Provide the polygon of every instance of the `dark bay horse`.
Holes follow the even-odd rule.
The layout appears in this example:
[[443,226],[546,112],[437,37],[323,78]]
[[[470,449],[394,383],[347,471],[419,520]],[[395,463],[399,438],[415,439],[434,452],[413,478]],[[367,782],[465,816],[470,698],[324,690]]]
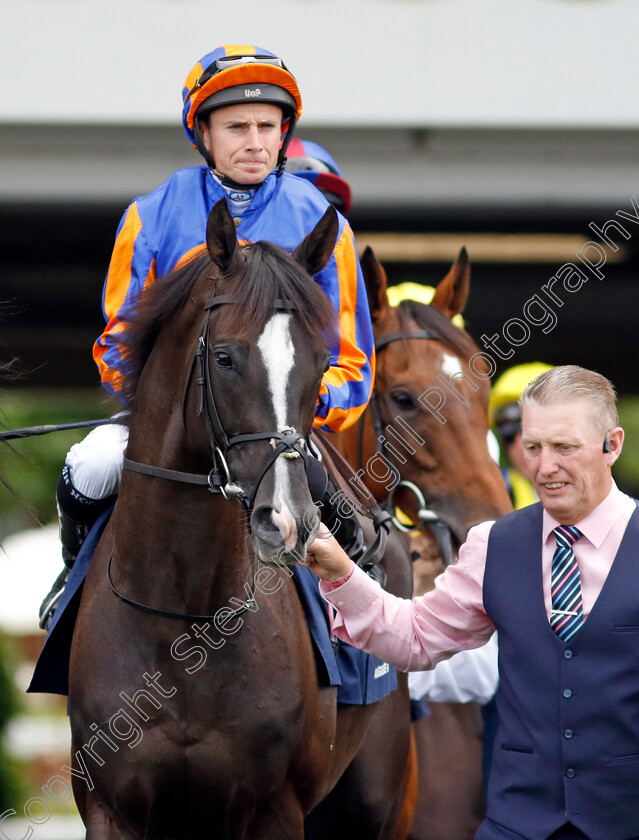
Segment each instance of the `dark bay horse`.
[[[380,502],[392,496],[421,532],[420,559],[415,564],[416,595],[431,585],[434,570],[443,571],[442,555],[448,563],[473,524],[498,517],[513,509],[499,469],[489,454],[487,443],[488,421],[489,373],[471,336],[451,323],[454,316],[463,312],[469,294],[470,265],[464,249],[444,279],[438,285],[430,305],[407,299],[392,307],[388,301],[386,273],[369,247],[361,259],[368,294],[377,348],[377,366],[373,397],[360,425],[337,435],[339,448]],[[410,839],[417,840],[471,840],[482,816],[481,736],[482,724],[480,707],[474,703],[433,703],[432,715],[413,725],[418,759],[418,788],[416,809]]]
[[[240,247],[225,201],[213,207],[207,229],[207,252],[151,288],[122,338],[132,370],[123,385],[133,407],[119,498],[89,568],[72,645],[69,698],[73,744],[74,794],[90,840],[189,840],[206,836],[227,840],[302,840],[306,815],[325,798],[354,758],[377,705],[352,708],[342,721],[334,688],[320,685],[310,634],[288,565],[301,561],[320,523],[308,489],[304,462],[319,386],[329,358],[323,335],[334,326],[334,310],[312,277],[330,258],[338,229],[332,207],[291,257],[265,242]],[[398,721],[400,748],[398,790],[401,785],[404,722]]]

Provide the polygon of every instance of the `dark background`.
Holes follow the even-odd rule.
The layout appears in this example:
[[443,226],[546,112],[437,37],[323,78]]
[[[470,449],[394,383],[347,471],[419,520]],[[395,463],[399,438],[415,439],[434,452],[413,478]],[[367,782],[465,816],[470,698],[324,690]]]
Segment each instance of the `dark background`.
[[[4,311],[0,328],[3,358],[15,355],[20,361],[24,375],[10,387],[25,388],[73,388],[97,385],[97,372],[91,358],[91,345],[102,329],[101,290],[117,226],[124,207],[119,205],[39,204],[0,206],[0,298]],[[604,266],[605,280],[591,278],[580,291],[570,295],[562,291],[563,307],[552,306],[559,324],[546,336],[539,327],[531,326],[531,337],[508,362],[499,362],[499,370],[525,361],[540,360],[553,364],[574,363],[601,371],[615,383],[620,394],[639,394],[639,377],[633,351],[639,290],[636,280],[639,261],[639,248],[630,240],[623,245],[624,259]],[[387,207],[379,211],[354,207],[350,221],[355,232],[453,232],[463,238],[463,233],[567,233],[590,237],[588,224],[614,218],[616,208],[549,208],[494,210],[484,208],[430,212]],[[522,316],[522,305],[550,279],[562,262],[475,262],[472,266],[471,294],[464,314],[467,328],[478,343],[482,334],[500,333],[507,319]],[[450,263],[385,262],[390,284],[408,280],[435,284],[447,273]],[[497,345],[504,349],[509,346],[503,337]],[[624,223],[633,234],[632,223]]]

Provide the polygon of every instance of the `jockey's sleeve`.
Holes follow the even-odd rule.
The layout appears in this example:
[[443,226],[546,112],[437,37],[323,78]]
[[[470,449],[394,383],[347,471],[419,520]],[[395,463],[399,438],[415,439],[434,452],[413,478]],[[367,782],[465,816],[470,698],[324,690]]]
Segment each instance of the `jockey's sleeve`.
[[109,393],[119,394],[123,373],[120,348],[114,338],[123,328],[123,319],[136,307],[141,291],[155,280],[155,259],[147,244],[137,206],[137,202],[133,202],[123,216],[117,231],[114,247],[103,290],[103,312],[106,323],[104,331],[94,344],[93,357],[98,367],[102,383]]
[[337,432],[355,423],[364,410],[370,398],[374,374],[374,342],[367,295],[351,229],[346,223],[330,260],[320,277],[320,284],[332,302],[338,314],[337,335],[330,342],[331,359],[329,368],[323,378],[320,388],[314,426]]

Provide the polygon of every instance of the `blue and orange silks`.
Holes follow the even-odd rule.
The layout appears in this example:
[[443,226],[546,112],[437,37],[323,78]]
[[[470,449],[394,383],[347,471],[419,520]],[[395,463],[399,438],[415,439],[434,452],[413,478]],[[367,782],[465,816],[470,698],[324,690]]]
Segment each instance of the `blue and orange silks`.
[[[104,386],[111,393],[119,393],[124,368],[119,346],[114,338],[123,327],[123,319],[134,310],[141,290],[205,248],[207,219],[212,206],[227,194],[205,167],[192,167],[178,171],[150,194],[133,201],[120,222],[103,292],[103,308],[107,327],[95,343],[93,353]],[[338,335],[330,345],[331,361],[320,388],[315,426],[338,432],[354,423],[367,405],[371,392],[374,370],[374,345],[367,297],[351,229],[343,217],[339,215],[339,233],[333,253],[327,265],[315,278],[334,306],[337,313]],[[307,182],[285,172],[279,179],[273,172],[265,181],[242,216],[237,232],[241,241],[267,240],[289,251],[293,250],[314,227],[326,210],[329,202]]]

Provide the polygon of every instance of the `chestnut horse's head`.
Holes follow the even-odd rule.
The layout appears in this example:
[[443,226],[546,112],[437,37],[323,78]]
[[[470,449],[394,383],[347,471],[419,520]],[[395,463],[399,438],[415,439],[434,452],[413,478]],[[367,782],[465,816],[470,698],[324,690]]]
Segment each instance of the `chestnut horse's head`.
[[125,387],[135,414],[145,414],[145,435],[155,435],[154,452],[131,433],[131,443],[164,460],[163,467],[210,473],[212,486],[228,498],[239,498],[250,516],[250,531],[256,551],[266,562],[293,563],[302,559],[319,526],[319,513],[310,496],[306,475],[307,440],[312,428],[321,380],[330,360],[324,334],[332,328],[336,313],[312,276],[323,268],[334,248],[339,223],[332,206],[291,256],[268,242],[239,245],[234,224],[224,199],[212,208],[207,227],[207,252],[165,280],[158,281],[144,298],[123,339],[134,370]]
[[[470,269],[467,254],[464,248],[448,274],[439,284],[430,305],[411,300],[403,300],[396,307],[389,304],[385,271],[369,247],[361,257],[373,322],[377,352],[374,406],[380,418],[375,437],[383,436],[381,454],[396,475],[418,487],[428,507],[450,528],[457,542],[462,542],[471,526],[485,520],[497,518],[512,508],[499,468],[490,455],[487,444],[490,374],[478,348],[465,331],[453,325],[452,318],[463,311],[469,291]],[[417,514],[417,500],[414,492],[405,491],[394,498],[414,518]],[[378,459],[376,470],[383,476],[383,467]],[[385,476],[382,483],[387,491],[389,482]],[[377,493],[383,490],[377,480]]]

